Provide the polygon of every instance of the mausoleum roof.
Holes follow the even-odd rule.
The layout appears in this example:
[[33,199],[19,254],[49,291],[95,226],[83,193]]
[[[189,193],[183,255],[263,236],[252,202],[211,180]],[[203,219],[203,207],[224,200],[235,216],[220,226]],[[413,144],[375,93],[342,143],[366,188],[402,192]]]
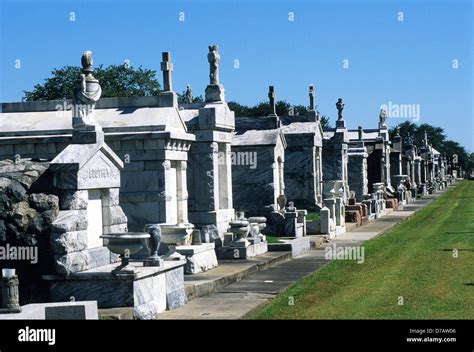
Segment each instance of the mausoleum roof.
[[[193,135],[187,135],[187,128],[180,111],[174,107],[151,107],[141,106],[139,107],[114,107],[94,110],[94,118],[102,127],[105,133],[128,132],[143,132],[148,131],[161,132],[173,132],[183,138],[192,140]],[[72,133],[72,124],[71,111],[47,110],[49,111],[9,112],[0,113],[0,136],[4,137],[8,136],[23,135],[55,135],[59,134]]]
[[249,130],[242,132],[233,132],[231,146],[257,145],[276,145],[280,138],[285,146],[286,146],[284,135],[280,129],[271,129],[269,130]]
[[235,129],[237,132],[241,132],[249,130],[269,130],[274,129],[277,127],[275,123],[276,119],[273,117],[265,116],[260,117],[235,117]]

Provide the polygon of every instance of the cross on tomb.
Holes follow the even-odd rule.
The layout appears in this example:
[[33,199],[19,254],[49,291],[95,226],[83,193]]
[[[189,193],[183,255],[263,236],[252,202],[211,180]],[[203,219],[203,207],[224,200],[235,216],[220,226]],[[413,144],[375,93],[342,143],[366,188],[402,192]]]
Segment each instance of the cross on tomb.
[[163,72],[163,90],[166,91],[172,91],[172,80],[171,73],[173,70],[173,65],[171,61],[171,56],[170,52],[162,52],[162,56],[161,69]]
[[309,111],[314,111],[314,102],[315,94],[314,85],[312,84],[310,84],[309,89]]
[[269,91],[268,95],[269,99],[270,112],[269,115],[272,116],[276,116],[276,108],[275,97],[274,86],[269,86]]

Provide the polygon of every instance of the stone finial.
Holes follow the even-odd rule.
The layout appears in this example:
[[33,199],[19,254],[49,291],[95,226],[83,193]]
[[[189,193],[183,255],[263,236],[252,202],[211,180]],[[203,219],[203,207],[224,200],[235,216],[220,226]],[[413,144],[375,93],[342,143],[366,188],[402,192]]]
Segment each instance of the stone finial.
[[395,136],[397,137],[400,137],[400,128],[398,125],[395,132]]
[[193,102],[192,91],[190,85],[187,85],[186,87],[185,98],[185,102],[187,103],[191,103]]
[[315,92],[314,85],[312,84],[310,84],[309,89],[309,111],[314,111],[314,104]]
[[385,109],[382,108],[380,111],[379,116],[379,129],[384,128],[388,127],[387,126],[386,124],[387,114],[385,110]]
[[358,126],[358,141],[362,141],[363,139],[363,130],[362,126]]
[[270,111],[269,116],[276,116],[276,108],[275,95],[274,86],[269,86],[269,93],[268,91],[269,103]]
[[168,92],[168,91],[172,91],[172,80],[171,73],[173,70],[173,65],[171,61],[171,53],[169,52],[162,52],[162,56],[161,69],[163,72],[163,91]]
[[339,98],[336,104],[336,107],[338,111],[338,121],[344,120],[343,119],[343,110],[345,105],[342,98]]
[[92,74],[93,71],[92,64],[93,66],[92,51],[85,51],[81,57],[82,72],[77,80],[73,94],[72,125],[74,130],[72,141],[75,144],[87,144],[102,141],[103,135],[100,125],[93,119],[93,112],[96,102],[100,99],[102,91],[99,82]]
[[82,70],[85,74],[92,73],[93,69],[92,67],[93,65],[92,52],[90,51],[84,51],[82,56],[81,59],[81,64],[83,68]]
[[209,63],[210,71],[209,78],[210,76],[210,84],[206,87],[205,94],[205,99],[206,103],[221,103],[225,102],[225,90],[223,85],[219,83],[219,69],[220,57],[217,45],[208,45],[209,51],[207,58]]
[[428,146],[428,139],[427,132],[425,129],[424,134],[424,145],[427,146]]
[[219,83],[219,70],[220,56],[218,52],[218,46],[216,45],[209,45],[208,61],[210,66],[210,85],[218,85]]

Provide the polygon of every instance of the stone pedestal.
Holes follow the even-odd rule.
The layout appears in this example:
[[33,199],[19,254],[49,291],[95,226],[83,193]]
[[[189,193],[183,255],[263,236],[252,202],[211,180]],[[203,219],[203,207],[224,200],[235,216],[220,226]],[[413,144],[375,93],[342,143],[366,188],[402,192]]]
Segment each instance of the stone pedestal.
[[346,227],[345,226],[345,221],[344,208],[345,208],[341,198],[336,198],[335,206],[335,210],[336,226]]
[[217,267],[218,265],[217,258],[215,250],[215,243],[204,243],[199,245],[179,246],[175,247],[176,252],[186,257],[185,274],[195,274],[207,271]]
[[211,84],[213,85],[208,85],[205,90],[205,99],[206,103],[212,102],[216,103],[217,102],[224,102],[225,100],[225,96],[224,94],[225,90],[223,85],[221,84]]
[[268,250],[268,246],[266,241],[262,241],[255,244],[250,244],[250,242],[246,243],[244,247],[235,247],[233,246],[216,248],[217,255],[218,259],[246,259],[262,254],[266,253]]
[[225,103],[209,103],[199,109],[199,115],[186,120],[188,130],[196,136],[196,141],[192,144],[188,154],[188,172],[187,176],[189,195],[189,220],[204,233],[211,231],[217,232],[221,239],[227,230],[229,221],[233,219],[234,214],[232,194],[232,155],[231,148],[232,132],[235,126],[234,114]]
[[96,125],[97,126],[85,126],[81,128],[74,128],[72,136],[72,144],[87,144],[102,143],[104,140],[104,134],[100,126]]
[[159,95],[159,106],[162,107],[178,107],[178,105],[177,94],[173,91],[164,91],[166,92],[161,92]]
[[156,314],[168,309],[174,309],[186,303],[186,296],[184,288],[184,267],[186,263],[183,259],[176,261],[165,261],[163,266],[157,267],[145,267],[140,263],[131,263],[136,269],[134,273],[128,272],[122,275],[115,275],[111,273],[119,264],[111,264],[65,276],[47,275],[43,277],[48,283],[52,302],[70,301],[72,296],[77,301],[88,301],[93,300],[97,302],[99,308],[125,307],[135,307],[134,314],[139,317],[148,316],[152,317]]
[[323,234],[331,234],[332,231],[333,233],[334,228],[333,223],[333,219],[331,218],[331,214],[330,209],[325,206],[321,209],[320,214],[320,232]]
[[372,196],[374,201],[375,201],[375,217],[378,218],[384,215],[385,215],[385,207],[386,209],[385,201],[383,196],[385,187],[385,183],[374,183],[373,186],[373,192]]

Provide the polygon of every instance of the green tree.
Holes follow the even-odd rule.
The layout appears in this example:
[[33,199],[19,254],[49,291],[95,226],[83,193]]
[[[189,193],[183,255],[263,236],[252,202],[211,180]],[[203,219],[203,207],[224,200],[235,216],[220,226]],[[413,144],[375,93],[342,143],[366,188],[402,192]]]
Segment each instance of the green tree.
[[322,128],[324,129],[331,128],[330,123],[329,124],[330,119],[329,117],[325,115],[321,115],[320,118],[320,123]]
[[240,104],[236,102],[230,101],[232,102],[228,102],[228,105],[231,110],[234,111],[236,117],[246,117],[250,116],[250,110],[248,106]]
[[447,139],[443,129],[439,127],[432,126],[427,123],[419,125],[415,135],[416,140],[424,141],[424,134],[426,130],[428,138],[428,143],[432,145],[436,149],[439,151],[443,148],[443,142]]
[[461,168],[465,170],[471,170],[474,166],[474,157],[472,157],[467,153],[466,149],[457,142],[446,139],[446,134],[442,128],[433,126],[425,123],[418,126],[410,121],[406,121],[396,126],[389,131],[391,138],[395,134],[396,128],[399,127],[401,136],[405,138],[408,134],[413,137],[414,144],[421,147],[424,143],[424,135],[426,130],[428,138],[428,143],[430,144],[443,155],[450,157],[457,153],[458,157],[458,163]]
[[[177,93],[179,103],[185,103],[186,101],[186,90],[183,90],[182,93]],[[198,95],[200,96],[193,96],[192,99],[192,103],[203,103],[204,101],[204,97],[203,99],[202,95]]]
[[414,138],[414,143],[415,145],[419,145],[423,142],[421,140],[419,141],[415,140],[415,137],[418,127],[417,125],[409,121],[404,121],[406,122],[401,123],[394,127],[390,129],[389,130],[389,134],[391,139],[395,135],[396,129],[399,128],[400,130],[400,136],[404,137],[404,138],[408,136],[409,135]]
[[[268,102],[261,102],[255,105],[250,107],[236,102],[228,102],[228,105],[231,110],[234,111],[236,117],[256,117],[267,116],[270,112],[270,108]],[[289,110],[293,106],[285,101],[278,101],[276,104],[276,109],[277,115],[281,116],[285,116],[289,115]],[[308,107],[301,105],[294,105],[293,108],[293,113],[296,115],[305,115],[309,111]],[[330,128],[329,117],[325,115],[321,115],[320,118],[321,126],[324,128]]]
[[[105,68],[101,65],[94,69],[93,75],[100,81],[102,89],[102,97],[157,96],[160,89],[159,81],[156,78],[156,71],[140,67],[136,69],[130,66],[122,65],[111,65]],[[81,68],[74,66],[66,66],[52,71],[52,76],[46,79],[44,83],[35,85],[32,91],[24,91],[24,99],[28,101],[64,99],[71,99],[76,82],[81,72]]]

